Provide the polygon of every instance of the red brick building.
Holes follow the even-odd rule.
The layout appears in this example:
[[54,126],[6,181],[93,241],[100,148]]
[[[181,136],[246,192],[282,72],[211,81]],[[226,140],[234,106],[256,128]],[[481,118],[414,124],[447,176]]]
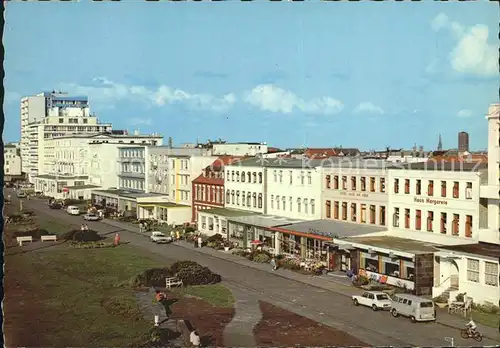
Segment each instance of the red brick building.
[[228,164],[242,159],[242,157],[228,156],[221,156],[209,166],[204,169],[202,174],[192,181],[192,221],[197,222],[197,211],[202,210],[220,207],[224,207],[224,166]]

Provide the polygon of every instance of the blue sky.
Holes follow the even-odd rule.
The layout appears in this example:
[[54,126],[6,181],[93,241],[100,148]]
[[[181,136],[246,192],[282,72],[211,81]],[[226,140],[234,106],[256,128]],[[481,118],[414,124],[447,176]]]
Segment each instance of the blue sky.
[[6,25],[4,34],[5,56],[6,120],[4,140],[13,141],[19,138],[19,96],[35,94],[43,90],[61,89],[75,95],[88,94],[92,108],[103,121],[113,122],[116,129],[138,129],[142,132],[158,132],[174,138],[174,143],[220,138],[230,141],[265,141],[274,146],[344,147],[379,148],[387,145],[409,148],[415,143],[430,149],[437,145],[438,133],[442,134],[444,147],[456,147],[458,132],[464,130],[470,133],[471,148],[486,148],[487,139],[485,114],[489,104],[498,100],[498,4],[485,2],[436,2],[414,3],[401,2],[323,3],[314,1],[301,3],[240,2],[200,3],[147,3],[143,2],[97,3],[83,1],[79,3],[9,3],[6,9]]

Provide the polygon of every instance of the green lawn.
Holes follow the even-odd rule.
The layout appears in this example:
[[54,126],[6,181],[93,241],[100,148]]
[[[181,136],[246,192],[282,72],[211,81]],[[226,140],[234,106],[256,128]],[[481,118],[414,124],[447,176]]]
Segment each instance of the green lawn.
[[190,286],[183,288],[176,288],[175,291],[181,294],[196,297],[206,301],[216,307],[223,308],[232,308],[234,305],[234,299],[230,290],[222,285],[217,284],[215,285],[210,285]]
[[136,302],[133,290],[123,286],[132,277],[148,268],[164,266],[139,250],[127,245],[123,245],[117,248],[89,249],[85,250],[65,248],[43,252],[33,252],[9,257],[5,262],[16,262],[16,268],[24,269],[25,280],[40,290],[43,312],[58,316],[58,326],[44,336],[43,346],[93,346],[112,347],[127,346],[148,331],[152,325],[143,319]]
[[480,323],[486,326],[496,328],[498,327],[499,319],[499,314],[497,313],[486,313],[482,311],[473,308],[472,313],[472,318],[478,323]]
[[76,220],[74,224],[65,224],[60,222],[55,219],[46,218],[45,216],[43,217],[38,217],[37,215],[36,219],[40,229],[44,229],[51,233],[58,235],[61,235],[73,229],[79,229],[80,227],[81,226],[77,224]]

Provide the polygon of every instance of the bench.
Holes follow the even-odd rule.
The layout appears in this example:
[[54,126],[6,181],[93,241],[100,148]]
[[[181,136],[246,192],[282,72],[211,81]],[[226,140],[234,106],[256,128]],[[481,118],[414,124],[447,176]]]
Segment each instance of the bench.
[[42,235],[41,238],[41,242],[48,241],[55,241],[53,242],[57,241],[57,236],[55,235]]
[[23,242],[33,242],[33,237],[31,236],[21,236],[23,237],[18,237],[16,238],[17,242],[19,245],[20,246],[24,245],[23,244]]
[[177,331],[181,333],[184,341],[185,346],[188,347],[192,346],[191,343],[190,339],[190,335],[191,333],[194,329],[192,325],[189,321],[190,320],[178,320],[177,323]]
[[178,279],[177,277],[168,277],[170,278],[166,278],[166,288],[169,289],[173,286],[183,286],[183,281]]

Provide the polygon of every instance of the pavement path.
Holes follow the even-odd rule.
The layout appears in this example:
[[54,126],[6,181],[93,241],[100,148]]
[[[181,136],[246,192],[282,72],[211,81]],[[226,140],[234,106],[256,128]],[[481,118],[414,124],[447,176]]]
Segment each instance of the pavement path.
[[[104,234],[119,232],[123,240],[161,257],[166,261],[190,259],[204,265],[223,276],[225,283],[249,293],[259,299],[351,334],[370,345],[379,346],[437,346],[448,345],[444,337],[454,337],[455,345],[468,346],[476,342],[460,338],[460,328],[465,324],[465,320],[443,314],[438,315],[440,322],[414,324],[403,318],[395,318],[384,312],[374,312],[366,308],[354,307],[348,297],[356,290],[319,277],[312,277],[299,274],[287,274],[284,269],[279,272],[272,272],[267,265],[260,265],[240,258],[236,256],[214,251],[208,248],[196,249],[175,244],[161,245],[150,243],[148,239],[138,233],[138,228],[129,224],[106,220],[105,222],[90,222],[88,226]],[[38,213],[55,217],[67,224],[79,224],[82,218],[67,215],[64,211],[49,210],[45,202],[32,200],[26,202],[26,206]],[[495,329],[484,327],[480,325],[478,329],[491,339],[486,338],[480,343],[484,345],[497,345],[500,341],[500,336]]]

